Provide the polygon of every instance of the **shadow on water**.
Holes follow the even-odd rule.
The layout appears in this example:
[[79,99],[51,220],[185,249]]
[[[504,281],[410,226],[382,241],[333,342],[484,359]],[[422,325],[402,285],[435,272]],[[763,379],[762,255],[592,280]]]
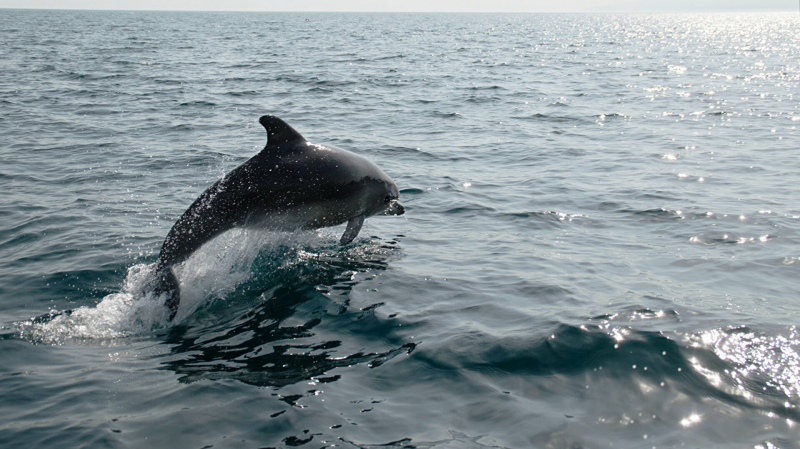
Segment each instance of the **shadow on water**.
[[[355,287],[363,282],[375,279],[388,268],[388,260],[399,257],[399,250],[395,241],[379,243],[373,242],[348,249],[275,248],[257,258],[252,269],[254,276],[238,287],[235,292],[197,312],[192,322],[173,327],[168,335],[166,343],[173,346],[163,367],[179,374],[181,382],[189,383],[201,380],[235,379],[254,386],[285,386],[313,378],[322,383],[336,380],[339,376],[326,374],[338,367],[360,364],[376,367],[398,355],[413,351],[416,344],[403,342],[392,334],[391,326],[379,322],[364,326],[362,319],[382,304],[378,303],[355,309],[350,306],[350,294]],[[363,351],[372,341],[383,341],[382,350],[389,342],[390,350]],[[366,333],[363,340],[359,339],[360,333]]]

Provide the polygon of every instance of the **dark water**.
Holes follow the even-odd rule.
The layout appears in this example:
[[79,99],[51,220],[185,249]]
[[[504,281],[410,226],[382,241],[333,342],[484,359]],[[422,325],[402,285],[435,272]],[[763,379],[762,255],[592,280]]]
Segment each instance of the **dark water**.
[[[63,12],[0,10],[0,188],[0,447],[623,448],[658,447],[797,448],[800,398],[799,276],[800,260],[800,138],[800,18],[795,14],[646,15],[398,15]],[[162,241],[174,221],[207,186],[264,147],[265,134],[256,119],[267,112],[284,118],[310,140],[355,151],[380,165],[400,186],[405,217],[370,217],[354,245],[336,247],[341,228],[287,234],[236,230],[218,238],[179,268],[184,303],[171,324],[161,303],[143,291]]]

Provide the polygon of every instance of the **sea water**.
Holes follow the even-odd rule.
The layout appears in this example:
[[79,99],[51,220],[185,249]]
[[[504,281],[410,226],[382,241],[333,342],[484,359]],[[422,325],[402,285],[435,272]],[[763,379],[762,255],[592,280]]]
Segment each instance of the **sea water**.
[[[0,446],[13,447],[669,448],[674,447],[797,448],[800,437],[800,296],[800,138],[800,18],[796,13],[744,14],[615,15],[179,13],[0,10],[0,394]],[[176,269],[183,293],[179,316],[168,322],[166,308],[146,289],[162,241],[176,219],[206,187],[261,150],[267,139],[257,117],[279,115],[312,142],[344,148],[370,158],[397,182],[407,212],[403,217],[370,217],[353,245],[335,245],[344,227],[291,233],[233,230],[214,240]]]

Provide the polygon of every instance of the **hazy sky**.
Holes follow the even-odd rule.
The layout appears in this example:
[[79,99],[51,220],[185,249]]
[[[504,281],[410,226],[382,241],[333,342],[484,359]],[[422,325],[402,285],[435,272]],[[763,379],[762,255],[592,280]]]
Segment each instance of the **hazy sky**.
[[370,0],[156,0],[138,0],[134,2],[127,0],[0,0],[0,8],[104,9],[141,10],[266,11],[416,11],[425,12],[434,11],[527,12],[633,11],[743,11],[798,10],[798,0],[577,0],[404,0],[400,1]]

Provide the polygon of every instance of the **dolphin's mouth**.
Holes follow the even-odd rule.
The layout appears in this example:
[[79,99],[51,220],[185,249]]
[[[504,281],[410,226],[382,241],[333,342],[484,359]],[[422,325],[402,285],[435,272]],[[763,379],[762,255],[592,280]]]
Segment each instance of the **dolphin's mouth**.
[[384,212],[383,215],[403,215],[405,211],[404,206],[397,200],[391,200]]

